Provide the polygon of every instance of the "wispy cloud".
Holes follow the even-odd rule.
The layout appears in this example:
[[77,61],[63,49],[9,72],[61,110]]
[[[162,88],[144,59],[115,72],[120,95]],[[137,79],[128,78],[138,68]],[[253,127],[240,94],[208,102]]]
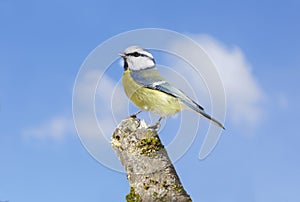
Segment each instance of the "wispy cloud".
[[74,94],[79,95],[74,97],[73,98],[74,103],[79,103],[73,105],[74,114],[79,121],[75,122],[78,124],[77,129],[79,129],[81,135],[91,137],[98,137],[99,133],[109,141],[114,130],[117,125],[122,119],[128,115],[128,99],[124,95],[122,87],[120,82],[114,80],[105,74],[101,76],[101,71],[95,70],[91,70],[86,72],[81,81],[76,84],[77,92]]
[[52,118],[33,127],[28,128],[23,131],[23,135],[27,137],[33,138],[44,139],[50,139],[59,140],[57,141],[63,140],[66,136],[67,135],[71,134],[75,134],[75,130],[74,126],[73,121],[71,118],[62,116],[56,116]]
[[233,122],[237,124],[241,124],[245,123],[247,124],[254,125],[258,124],[261,120],[263,116],[264,112],[263,107],[263,102],[266,96],[259,84],[252,71],[251,65],[250,65],[241,49],[236,46],[229,47],[216,40],[211,37],[207,36],[201,36],[196,39],[207,52],[212,59],[215,63],[217,67],[224,85],[228,107],[229,112],[228,113],[229,117]]
[[118,123],[128,115],[128,100],[124,95],[120,82],[114,80],[105,74],[101,76],[101,70],[93,69],[82,73],[81,77],[78,78],[73,97],[73,112],[76,124],[77,131],[82,143],[92,156],[104,165],[113,169],[122,170],[120,163],[110,145],[111,137]]
[[[226,96],[227,112],[227,117],[235,124],[239,125],[256,126],[262,120],[264,113],[263,105],[266,95],[261,88],[254,74],[253,74],[251,65],[247,60],[241,49],[236,46],[228,46],[208,35],[194,35],[189,36],[194,40],[205,50],[216,66],[224,86]],[[193,54],[193,48],[189,48],[184,44],[182,44],[182,48],[184,48],[186,52]],[[189,79],[193,79],[194,75],[187,75]],[[182,65],[182,63],[178,63],[177,65]],[[200,83],[200,88],[204,88],[201,86],[201,81]]]
[[123,91],[122,83],[119,80],[118,82],[113,80],[109,77],[104,75],[99,82],[96,93],[95,102],[95,109],[98,120],[98,123],[107,139],[110,140],[111,136],[119,122],[127,116],[128,116],[129,102]]

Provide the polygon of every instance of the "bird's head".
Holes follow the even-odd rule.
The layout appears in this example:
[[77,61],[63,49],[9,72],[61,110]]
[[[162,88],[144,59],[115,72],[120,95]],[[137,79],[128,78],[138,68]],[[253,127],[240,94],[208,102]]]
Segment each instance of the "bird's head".
[[123,58],[124,62],[124,69],[126,70],[128,69],[133,71],[137,71],[146,69],[151,68],[155,66],[155,62],[153,57],[151,53],[144,49],[137,46],[131,46],[127,48],[126,48],[124,52],[119,53],[119,55]]

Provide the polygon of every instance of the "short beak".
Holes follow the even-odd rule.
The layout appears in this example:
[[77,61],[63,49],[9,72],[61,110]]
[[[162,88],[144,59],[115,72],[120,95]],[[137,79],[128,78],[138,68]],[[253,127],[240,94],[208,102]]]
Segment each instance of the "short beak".
[[124,57],[126,56],[126,54],[122,52],[121,53],[120,51],[119,56]]

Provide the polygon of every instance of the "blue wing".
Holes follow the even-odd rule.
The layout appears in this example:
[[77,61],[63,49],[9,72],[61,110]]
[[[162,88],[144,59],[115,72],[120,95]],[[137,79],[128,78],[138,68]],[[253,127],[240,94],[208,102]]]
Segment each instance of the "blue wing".
[[132,78],[138,83],[143,86],[147,88],[158,90],[165,93],[177,98],[186,105],[191,108],[193,106],[201,110],[205,110],[203,108],[194,101],[187,96],[180,90],[175,87],[161,77],[156,69],[148,69],[150,70],[145,70],[137,72],[134,71],[130,72]]
[[141,85],[147,88],[158,90],[165,93],[177,98],[179,101],[189,108],[199,113],[216,124],[217,125],[224,129],[224,126],[205,112],[203,107],[198,104],[186,95],[180,90],[175,87],[161,77],[158,72],[156,68],[140,71],[131,71],[130,74],[133,79],[134,80]]

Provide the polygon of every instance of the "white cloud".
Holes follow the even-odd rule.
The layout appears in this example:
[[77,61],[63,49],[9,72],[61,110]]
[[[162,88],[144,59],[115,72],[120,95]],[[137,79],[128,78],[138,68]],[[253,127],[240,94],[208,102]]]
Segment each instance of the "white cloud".
[[[251,65],[250,65],[241,49],[236,46],[227,46],[208,35],[193,35],[189,36],[194,40],[204,49],[215,64],[224,86],[226,96],[227,112],[227,116],[234,124],[252,126],[258,125],[264,116],[263,103],[266,96],[256,79],[252,71]],[[181,46],[186,51],[191,53],[189,54],[194,54],[194,49],[183,44]],[[194,75],[188,75],[189,82],[193,79]],[[198,81],[199,85],[197,87],[201,88],[205,87]],[[200,99],[204,99],[204,103],[207,103],[203,97]],[[182,65],[182,63],[177,63],[177,65]]]
[[73,120],[69,118],[61,116],[56,116],[45,122],[38,125],[34,127],[30,128],[24,130],[23,133],[26,137],[32,137],[42,139],[47,138],[57,140],[62,140],[66,135],[71,134],[75,134],[75,129],[74,127]]
[[115,81],[105,74],[101,76],[101,70],[92,70],[86,72],[81,81],[77,83],[76,89],[77,89],[76,95],[73,99],[73,103],[79,103],[72,106],[74,111],[75,116],[80,120],[77,122],[80,135],[92,137],[98,136],[100,128],[102,135],[107,139],[105,140],[110,141],[111,136],[115,128],[120,121],[127,116],[128,106],[128,99],[124,95],[123,90],[120,83]]
[[111,137],[117,125],[123,119],[128,116],[128,100],[124,95],[123,91],[119,82],[115,81],[105,74],[101,75],[102,70],[93,69],[81,73],[80,77],[78,77],[73,96],[73,114],[75,119],[77,131],[82,143],[92,156],[102,164],[113,169],[122,170],[122,167],[114,152],[111,147],[110,140],[111,142]]
[[201,46],[205,49],[216,65],[217,67],[224,85],[228,107],[228,114],[234,123],[240,124],[244,123],[252,125],[256,125],[260,122],[264,112],[262,106],[264,99],[266,96],[263,91],[260,87],[255,77],[252,72],[251,66],[246,59],[243,53],[239,48],[235,46],[231,47],[227,47],[223,44],[208,36],[202,36],[197,39]]
[[107,139],[110,140],[111,136],[119,122],[127,116],[128,116],[128,112],[129,102],[123,91],[120,81],[117,82],[108,77],[104,75],[99,82],[97,88],[95,100],[95,109],[98,121],[98,123]]

